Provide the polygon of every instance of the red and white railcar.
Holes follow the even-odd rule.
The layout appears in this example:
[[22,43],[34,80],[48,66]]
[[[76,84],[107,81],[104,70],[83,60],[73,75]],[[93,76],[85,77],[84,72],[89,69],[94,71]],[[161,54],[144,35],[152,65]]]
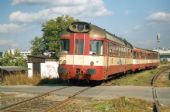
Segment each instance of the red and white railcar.
[[104,80],[111,76],[112,75],[123,72],[131,71],[132,63],[133,59],[132,58],[132,50],[133,48],[131,44],[125,40],[112,34],[108,32],[103,29],[91,24],[84,22],[73,22],[69,27],[61,36],[61,53],[59,61],[59,67],[58,71],[61,79],[77,79],[81,80],[85,79],[90,80]]
[[143,49],[134,47],[133,50],[133,58],[132,71],[135,72],[133,71],[143,70],[149,68],[154,68],[158,66],[159,62],[159,53],[155,51]]
[[90,80],[96,80],[96,81],[108,79],[111,76],[115,74],[128,72],[129,71],[133,71],[142,70],[148,68],[152,68],[157,66],[159,62],[159,55],[157,52],[149,50],[138,48],[133,48],[133,47],[130,43],[123,39],[112,34],[101,28],[91,24],[84,22],[73,22],[65,32],[63,32],[60,38],[61,42],[61,53],[59,61],[59,67],[58,71],[61,79],[74,79],[85,80],[83,79]]

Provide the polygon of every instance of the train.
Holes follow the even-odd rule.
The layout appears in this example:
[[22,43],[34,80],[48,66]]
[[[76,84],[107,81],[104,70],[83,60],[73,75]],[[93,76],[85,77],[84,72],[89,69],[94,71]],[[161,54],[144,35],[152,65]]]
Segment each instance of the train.
[[155,51],[139,48],[134,46],[129,42],[122,38],[110,33],[104,29],[101,28],[97,26],[87,22],[73,22],[60,36],[60,54],[58,71],[59,75],[59,78],[63,80],[80,80],[97,81],[101,81],[106,80],[115,75],[122,73],[133,72],[150,68],[154,68],[158,66],[159,62],[159,53]]

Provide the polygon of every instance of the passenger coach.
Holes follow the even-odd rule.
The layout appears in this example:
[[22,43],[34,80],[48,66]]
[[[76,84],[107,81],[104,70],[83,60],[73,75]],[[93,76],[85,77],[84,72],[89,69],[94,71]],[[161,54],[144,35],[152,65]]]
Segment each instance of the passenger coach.
[[146,69],[153,68],[157,67],[159,63],[159,53],[155,51],[144,49],[139,48],[135,47],[133,49],[133,57],[132,70],[133,72]]

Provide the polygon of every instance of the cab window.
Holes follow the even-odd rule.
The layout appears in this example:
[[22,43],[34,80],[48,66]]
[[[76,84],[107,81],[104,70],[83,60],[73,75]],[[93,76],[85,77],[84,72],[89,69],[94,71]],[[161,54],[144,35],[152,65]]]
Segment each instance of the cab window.
[[66,53],[66,55],[69,51],[69,43],[70,45],[69,39],[63,39],[60,41],[60,45],[61,51],[62,53]]

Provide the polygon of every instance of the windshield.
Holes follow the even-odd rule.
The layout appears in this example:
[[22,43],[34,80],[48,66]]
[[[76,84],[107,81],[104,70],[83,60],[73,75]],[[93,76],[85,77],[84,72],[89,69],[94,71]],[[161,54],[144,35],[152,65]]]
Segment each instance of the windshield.
[[60,41],[61,52],[64,53],[68,53],[69,51],[69,42],[70,44],[69,39],[64,39]]
[[90,41],[90,50],[89,54],[98,55],[103,55],[103,45],[102,41],[95,40],[91,40],[93,41]]

